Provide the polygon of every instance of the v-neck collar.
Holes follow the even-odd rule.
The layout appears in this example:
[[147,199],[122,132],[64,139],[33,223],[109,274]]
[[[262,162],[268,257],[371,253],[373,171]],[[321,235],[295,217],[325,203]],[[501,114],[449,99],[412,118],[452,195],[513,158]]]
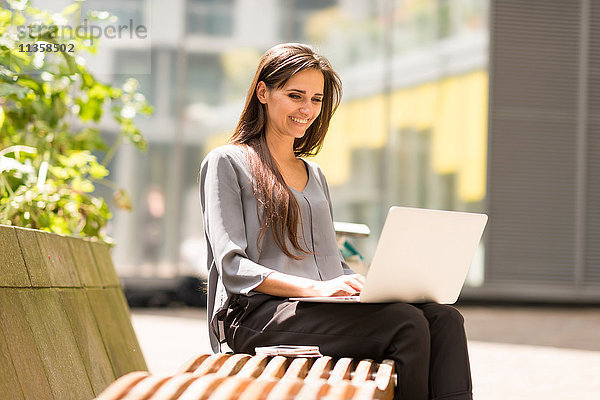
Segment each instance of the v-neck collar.
[[304,164],[307,172],[308,178],[306,183],[303,189],[300,191],[288,185],[289,188],[295,192],[302,194],[304,194],[308,187],[311,181],[311,169],[307,162],[301,158],[300,159]]

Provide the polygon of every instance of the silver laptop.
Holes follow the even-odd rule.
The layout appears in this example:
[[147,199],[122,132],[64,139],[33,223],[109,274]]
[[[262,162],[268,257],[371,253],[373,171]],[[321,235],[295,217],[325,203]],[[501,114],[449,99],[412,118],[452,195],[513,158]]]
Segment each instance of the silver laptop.
[[391,302],[407,302],[411,303],[434,302],[445,304],[453,304],[457,300],[484,230],[488,217],[484,214],[401,207],[390,207],[371,265],[369,268],[364,286],[359,296],[309,297],[290,298],[306,302],[357,302],[368,303]]

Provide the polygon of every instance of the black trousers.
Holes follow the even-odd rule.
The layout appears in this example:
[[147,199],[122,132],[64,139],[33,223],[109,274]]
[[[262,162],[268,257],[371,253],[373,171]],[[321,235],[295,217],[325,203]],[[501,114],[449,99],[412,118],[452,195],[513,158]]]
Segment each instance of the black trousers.
[[453,307],[434,303],[418,304],[394,303],[367,304],[319,303],[300,302],[262,294],[251,296],[234,296],[224,318],[227,344],[236,352],[254,354],[254,347],[281,344],[318,345],[322,354],[334,357],[370,358],[379,361],[387,358],[395,361],[398,377],[395,398],[405,400],[457,400],[472,399],[472,388],[467,344],[462,315]]

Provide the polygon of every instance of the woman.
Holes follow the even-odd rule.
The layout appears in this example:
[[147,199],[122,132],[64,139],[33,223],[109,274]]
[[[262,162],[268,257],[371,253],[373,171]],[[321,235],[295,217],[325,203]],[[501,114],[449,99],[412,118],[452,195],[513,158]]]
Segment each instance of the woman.
[[452,307],[435,304],[333,304],[290,301],[288,297],[346,295],[360,293],[365,278],[354,273],[342,259],[336,244],[328,185],[317,163],[299,158],[319,152],[332,116],[341,99],[341,82],[327,60],[302,44],[282,44],[272,48],[263,55],[248,93],[245,106],[230,144],[211,151],[203,161],[200,173],[200,193],[208,251],[209,285],[208,312],[211,341],[214,351],[224,340],[235,352],[254,353],[254,347],[281,344],[318,345],[322,353],[330,356],[379,359],[390,358],[396,362],[398,375],[397,399],[471,399],[471,382],[467,347],[462,316]]

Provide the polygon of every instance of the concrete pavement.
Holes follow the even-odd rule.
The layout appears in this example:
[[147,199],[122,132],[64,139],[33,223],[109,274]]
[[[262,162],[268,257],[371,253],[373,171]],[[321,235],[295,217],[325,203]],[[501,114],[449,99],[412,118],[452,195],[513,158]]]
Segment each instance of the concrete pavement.
[[[478,400],[538,400],[595,400],[600,399],[600,308],[576,308],[463,306],[459,307],[465,318],[469,344],[474,391],[474,398]],[[166,375],[174,373],[181,364],[194,354],[210,352],[206,324],[206,314],[205,309],[179,308],[145,309],[132,309],[133,324],[150,370],[153,374]]]

